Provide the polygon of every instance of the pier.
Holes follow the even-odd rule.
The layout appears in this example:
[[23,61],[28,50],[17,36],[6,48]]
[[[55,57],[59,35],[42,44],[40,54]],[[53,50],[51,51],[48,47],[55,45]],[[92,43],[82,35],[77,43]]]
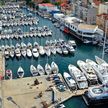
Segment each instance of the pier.
[[[77,92],[73,93],[67,88],[65,91],[61,92],[57,89],[53,81],[54,80],[48,81],[47,78],[48,76],[46,75],[42,75],[44,76],[30,77],[20,79],[6,80],[2,80],[2,89],[0,89],[1,95],[2,93],[1,99],[2,97],[2,107],[5,108],[16,108],[14,107],[23,108],[43,108],[43,106],[47,106],[44,108],[55,108],[53,107],[57,104],[65,101],[73,96],[78,96],[83,94],[85,90],[78,90]],[[56,102],[52,102],[52,91],[53,89],[54,93],[55,98],[54,98]],[[62,78],[61,74],[59,74],[61,78]],[[38,84],[35,83],[38,81]]]

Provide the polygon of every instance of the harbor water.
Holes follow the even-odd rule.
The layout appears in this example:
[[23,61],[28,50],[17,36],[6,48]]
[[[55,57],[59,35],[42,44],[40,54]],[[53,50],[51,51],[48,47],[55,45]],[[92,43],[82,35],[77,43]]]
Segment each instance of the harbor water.
[[[65,55],[67,56],[56,54],[57,55],[52,55],[49,57],[45,56],[41,56],[37,59],[31,58],[25,58],[21,57],[19,60],[15,58],[13,59],[9,58],[11,59],[6,60],[5,67],[7,69],[11,69],[13,72],[13,77],[15,78],[19,77],[17,75],[17,71],[19,66],[22,66],[25,72],[25,73],[24,77],[28,77],[31,76],[30,69],[30,65],[33,64],[35,66],[40,63],[43,67],[44,67],[47,62],[48,62],[50,65],[52,61],[55,61],[59,67],[59,73],[68,72],[68,65],[71,64],[78,66],[77,65],[77,60],[86,60],[87,58],[90,59],[95,60],[95,58],[94,56],[96,55],[100,57],[102,56],[102,47],[98,46],[89,45],[81,43],[71,35],[67,34],[64,33],[54,26],[52,22],[50,20],[42,18],[43,17],[38,16],[34,13],[33,12],[33,16],[35,16],[39,17],[39,24],[36,26],[47,26],[52,30],[53,34],[53,35],[48,37],[44,37],[38,38],[40,37],[35,37],[23,38],[18,40],[12,39],[14,40],[2,40],[0,44],[9,44],[10,46],[11,42],[14,46],[16,43],[20,43],[22,42],[27,43],[29,42],[34,43],[36,41],[41,45],[45,45],[46,40],[58,40],[60,38],[64,39],[66,41],[71,40],[75,40],[77,45],[77,47],[74,55],[70,54],[71,55]],[[65,102],[66,108],[87,108],[87,107],[82,99],[82,97],[78,97],[71,99]],[[31,26],[19,26],[21,27],[23,31],[28,31],[30,27]],[[27,14],[29,13],[29,10],[25,9],[22,10]],[[106,54],[105,57],[105,59],[108,63],[108,59]]]

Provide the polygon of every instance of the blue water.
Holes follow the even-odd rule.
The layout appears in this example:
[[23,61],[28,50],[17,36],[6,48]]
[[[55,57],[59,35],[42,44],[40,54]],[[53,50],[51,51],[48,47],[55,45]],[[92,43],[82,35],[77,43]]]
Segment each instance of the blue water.
[[[67,71],[68,73],[68,66],[70,63],[75,65],[77,66],[76,62],[80,59],[82,60],[86,60],[88,58],[94,60],[95,60],[94,57],[96,55],[100,57],[102,56],[102,48],[98,46],[86,45],[81,43],[71,35],[67,34],[66,34],[62,32],[58,29],[53,26],[52,22],[47,19],[44,19],[38,16],[40,20],[38,26],[43,26],[45,25],[49,27],[53,32],[53,36],[51,37],[41,38],[37,37],[29,38],[25,38],[21,40],[15,40],[15,39],[7,41],[8,40],[2,40],[0,44],[11,44],[11,43],[15,45],[17,42],[19,43],[23,42],[22,41],[26,43],[31,42],[37,41],[40,45],[44,45],[46,40],[52,40],[61,38],[68,42],[69,39],[73,39],[76,40],[77,46],[76,51],[74,57],[73,55],[63,56],[57,54],[56,56],[52,55],[48,58],[48,63],[52,63],[50,62],[54,61],[58,64],[60,72],[60,73],[64,73],[62,72]],[[18,61],[15,57],[12,61],[12,59],[6,60],[6,69],[12,69],[13,73],[13,77],[16,78],[17,78],[17,70],[19,66],[22,66],[25,71],[25,77],[31,76],[30,69],[29,69],[31,64],[33,64],[35,67],[39,62],[42,66],[46,66],[45,65],[47,61],[47,56],[41,56],[37,59],[35,59],[32,57],[31,59],[27,58],[23,58],[23,57],[19,60]],[[86,106],[81,97],[77,97],[79,98],[73,98],[68,101],[65,102],[66,108],[86,108]],[[29,27],[31,26],[20,26],[23,31],[29,31]],[[27,14],[29,12],[25,9],[22,10]],[[108,59],[106,54],[105,57],[105,59],[108,63]],[[36,14],[33,14],[33,16],[36,16]]]

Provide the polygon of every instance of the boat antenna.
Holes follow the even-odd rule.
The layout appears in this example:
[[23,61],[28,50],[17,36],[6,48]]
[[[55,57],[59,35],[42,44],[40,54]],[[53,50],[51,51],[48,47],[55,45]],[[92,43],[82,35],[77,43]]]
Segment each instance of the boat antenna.
[[103,48],[102,55],[102,59],[104,59],[105,48],[106,38],[107,29],[107,25],[108,21],[106,19],[105,22],[105,26],[104,39]]

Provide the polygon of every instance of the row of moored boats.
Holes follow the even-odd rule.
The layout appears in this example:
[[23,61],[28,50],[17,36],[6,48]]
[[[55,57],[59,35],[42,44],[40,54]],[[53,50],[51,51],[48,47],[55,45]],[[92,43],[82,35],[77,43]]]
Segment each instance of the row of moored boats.
[[[34,65],[30,65],[30,71],[32,76],[45,75],[45,73],[48,75],[53,74],[51,73],[56,74],[60,71],[59,70],[58,65],[54,62],[52,62],[51,65],[48,63],[47,62],[44,69],[39,63],[36,68]],[[17,71],[17,74],[19,78],[23,78],[24,76],[25,71],[24,70],[20,65]],[[6,70],[6,76],[10,79],[14,78],[13,77],[13,74],[11,69],[7,69],[9,70]]]
[[11,44],[10,46],[8,45],[4,46],[3,44],[0,48],[0,50],[4,52],[4,55],[6,59],[11,58],[9,57],[14,58],[16,56],[18,58],[22,57],[20,56],[26,57],[26,56],[30,58],[30,57],[34,56],[32,57],[37,58],[40,56],[38,55],[45,55],[50,56],[51,54],[55,55],[56,53],[61,54],[66,54],[64,55],[71,53],[73,53],[74,55],[76,45],[75,42],[76,41],[70,40],[69,40],[67,44],[64,40],[58,40],[60,41],[56,40],[52,41],[52,40],[50,41],[46,41],[46,42],[45,46],[41,46],[36,42],[34,42],[33,46],[32,43],[29,42],[27,45],[23,42],[20,43],[22,44],[17,43],[16,46],[15,46]]
[[106,62],[102,59],[97,56],[95,56],[96,62],[89,59],[86,59],[86,62],[82,61],[83,60],[79,60],[78,59],[77,64],[80,69],[79,69],[75,66],[71,64],[68,66],[69,72],[70,73],[64,72],[64,77],[66,81],[70,88],[75,88],[73,89],[77,88],[77,85],[79,89],[83,89],[88,88],[89,85],[94,85],[98,84],[98,78],[100,82],[101,81],[102,84],[107,84],[108,82],[108,63]]

